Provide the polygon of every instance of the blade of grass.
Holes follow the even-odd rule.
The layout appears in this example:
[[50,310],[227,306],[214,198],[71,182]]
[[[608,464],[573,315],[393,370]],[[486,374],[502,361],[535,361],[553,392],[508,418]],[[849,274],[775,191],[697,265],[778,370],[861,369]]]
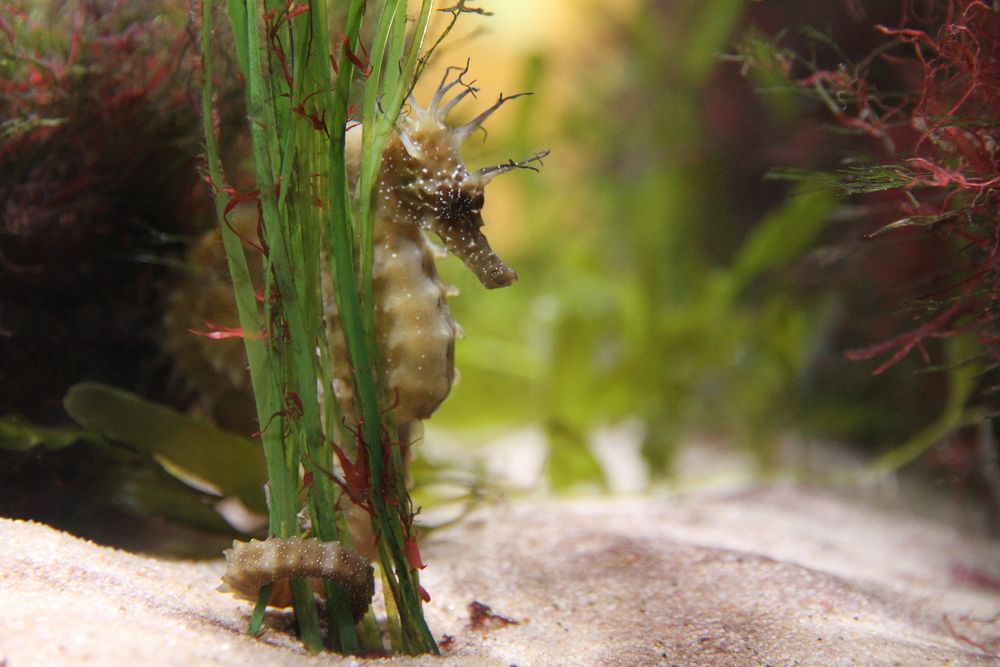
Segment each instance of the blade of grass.
[[262,631],[263,622],[268,600],[269,600],[273,587],[273,583],[268,583],[262,587],[256,604],[252,613],[249,625],[248,632],[251,636],[258,636]]
[[[212,23],[211,2],[204,2],[201,48],[203,66],[203,117],[209,177],[216,191],[215,202],[229,271],[232,278],[240,326],[245,333],[243,337],[260,424],[266,424],[272,415],[281,410],[277,392],[271,383],[270,365],[264,342],[256,333],[263,331],[252,280],[241,240],[226,222],[226,207],[229,203],[229,196],[224,190],[225,180],[222,173],[217,144],[212,120],[214,116],[212,108],[213,90],[212,82],[213,62],[210,40]],[[264,448],[269,482],[273,496],[278,499],[288,497],[283,491],[288,482],[280,455],[282,447],[277,432],[265,430],[261,435]],[[271,511],[272,520],[271,531],[277,535],[289,534],[295,514],[294,506],[272,500]],[[238,54],[245,51],[245,31],[235,33]],[[233,27],[235,32],[240,29],[239,13],[243,10],[237,9]]]
[[[364,323],[372,319],[373,304],[369,301],[364,303],[367,315],[363,311],[358,286],[346,167],[344,132],[333,131],[329,148],[329,193],[330,213],[326,224],[329,259],[336,290],[336,298],[354,379],[357,410],[361,418],[364,444],[368,452],[370,498],[374,511],[373,528],[380,543],[380,551],[399,610],[403,634],[403,650],[410,653],[437,652],[437,647],[423,617],[421,602],[405,556],[402,522],[398,512],[408,511],[409,503],[404,493],[401,499],[395,492],[401,487],[402,469],[397,464],[386,474],[387,461],[383,461],[383,416],[376,379],[374,343]],[[349,58],[341,58],[334,93],[326,93],[330,127],[341,129],[346,126],[348,98],[355,67]],[[344,32],[346,49],[357,53],[364,2],[355,0],[350,5]],[[322,10],[310,12],[317,42],[327,43],[326,13]],[[323,91],[333,89],[332,73],[324,71]],[[384,481],[391,479],[388,489]]]
[[[344,53],[334,82],[333,64],[325,57],[310,56],[331,44],[327,7],[323,1],[292,17],[286,3],[264,0],[228,0],[237,53],[246,84],[245,94],[261,214],[260,234],[264,252],[264,293],[262,321],[241,241],[225,221],[226,198],[211,121],[210,5],[205,7],[202,49],[206,65],[204,100],[210,173],[218,191],[217,206],[244,331],[267,331],[264,340],[248,336],[246,341],[271,486],[271,532],[281,538],[300,534],[297,515],[300,464],[314,479],[307,489],[314,533],[324,541],[341,537],[334,509],[339,493],[322,469],[332,465],[332,452],[323,427],[335,431],[340,411],[329,394],[321,407],[315,391],[318,378],[329,388],[331,358],[324,350],[323,311],[320,294],[321,229],[325,229],[326,251],[355,384],[356,409],[369,462],[370,499],[386,584],[398,612],[401,638],[395,643],[406,652],[436,652],[436,646],[423,618],[419,582],[404,553],[413,517],[398,447],[382,448],[394,430],[380,402],[378,355],[374,342],[371,279],[372,195],[382,152],[411,84],[433,2],[425,0],[407,52],[405,1],[391,0],[384,5],[376,33],[374,79],[367,82],[364,114],[369,123],[362,155],[361,216],[355,228],[346,172],[345,129],[365,1],[351,0],[344,27]],[[305,645],[312,650],[323,647],[315,605],[306,581],[292,581],[296,612]],[[360,648],[355,629],[336,602],[340,592],[328,585],[332,626],[338,630],[334,643],[347,652]],[[325,181],[325,198],[313,191]],[[378,108],[378,98],[389,101],[385,112]],[[313,202],[323,199],[322,210]]]
[[[283,438],[285,418],[281,418],[276,429],[271,421],[283,411],[282,364],[273,364],[264,341],[255,336],[245,335],[244,339],[262,432],[270,489],[270,532],[280,537],[299,535],[296,506],[298,467],[297,456],[289,460],[288,442]],[[258,183],[260,187],[265,230],[273,229],[278,217],[273,184],[276,176],[274,165],[276,139],[269,134],[276,130],[274,114],[264,102],[265,69],[261,59],[259,20],[250,21],[248,17],[262,17],[265,10],[252,0],[242,6],[229,2],[237,51],[246,81],[246,96]],[[233,279],[239,317],[244,332],[262,331],[253,285],[241,241],[226,221],[227,198],[223,192],[223,178],[212,121],[212,98],[211,3],[206,1],[203,6],[202,47],[203,68],[203,112],[210,177],[217,189],[216,204],[227,260]],[[311,650],[320,650],[323,644],[312,593],[305,581],[292,582],[296,611],[304,644]],[[269,265],[269,258],[265,258],[266,293],[272,293]],[[267,341],[274,348],[273,331],[269,331]],[[271,305],[267,304],[266,313],[271,321]],[[267,598],[262,595],[257,604],[265,604]]]

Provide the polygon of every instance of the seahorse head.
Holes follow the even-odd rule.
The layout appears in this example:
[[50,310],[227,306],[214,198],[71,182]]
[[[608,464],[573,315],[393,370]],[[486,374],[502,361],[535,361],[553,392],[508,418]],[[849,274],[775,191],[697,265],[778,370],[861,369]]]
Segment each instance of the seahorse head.
[[[460,156],[460,145],[495,111],[507,101],[520,96],[501,97],[496,103],[471,121],[457,128],[448,127],[444,119],[456,103],[477,90],[461,80],[467,67],[449,81],[449,75],[455,68],[450,68],[427,108],[421,108],[411,101],[411,112],[400,121],[396,136],[391,140],[383,155],[381,182],[379,187],[380,211],[396,223],[417,225],[432,232],[475,273],[484,286],[491,289],[511,285],[517,278],[517,273],[495,254],[482,231],[484,224],[482,213],[485,186],[496,175],[517,168],[531,168],[529,164],[542,158],[547,152],[521,162],[512,162],[469,172]],[[443,103],[445,96],[458,83],[462,90],[447,103]]]

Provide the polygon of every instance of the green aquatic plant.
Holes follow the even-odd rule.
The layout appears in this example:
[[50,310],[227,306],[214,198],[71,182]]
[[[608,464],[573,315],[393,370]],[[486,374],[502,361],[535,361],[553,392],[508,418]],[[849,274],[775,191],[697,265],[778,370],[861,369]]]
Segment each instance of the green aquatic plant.
[[[244,77],[258,199],[261,215],[259,243],[264,259],[264,308],[260,311],[239,235],[228,225],[228,213],[239,196],[229,190],[221,170],[212,121],[212,3],[204,3],[202,37],[205,70],[203,94],[209,176],[218,192],[218,212],[248,358],[268,472],[270,533],[282,539],[300,536],[298,490],[305,486],[311,530],[321,541],[350,541],[344,519],[336,514],[341,495],[330,474],[338,412],[332,390],[317,398],[316,384],[331,373],[316,354],[317,346],[325,347],[320,288],[320,272],[328,270],[337,286],[336,298],[353,375],[360,424],[355,465],[367,460],[373,529],[378,539],[388,607],[399,612],[399,649],[411,653],[437,650],[423,617],[418,572],[407,557],[407,545],[416,539],[398,449],[387,445],[385,415],[389,407],[379,394],[372,332],[372,301],[362,301],[371,278],[356,267],[370,267],[370,208],[355,219],[347,175],[345,141],[351,84],[359,70],[373,92],[364,106],[368,130],[377,129],[362,155],[360,200],[371,202],[382,142],[393,125],[410,85],[432,4],[424,1],[410,44],[406,47],[406,4],[398,1],[381,3],[381,17],[370,49],[372,66],[361,61],[360,30],[366,3],[354,0],[338,18],[344,34],[332,36],[327,4],[229,2],[228,9],[240,68]],[[359,651],[361,644],[338,587],[329,581],[325,587],[334,646],[346,652]],[[292,579],[292,591],[303,642],[313,650],[323,647],[315,601],[304,579]],[[266,586],[257,609],[261,612],[270,592]],[[376,92],[385,106],[375,106]],[[251,625],[259,626],[259,612]]]
[[[868,244],[894,244],[898,255],[923,247],[925,260],[907,273],[893,268],[865,276],[871,290],[886,289],[893,294],[887,327],[905,331],[875,344],[869,339],[845,353],[857,363],[881,358],[871,374],[886,375],[910,357],[921,357],[925,371],[936,370],[946,389],[937,403],[941,415],[880,455],[873,468],[878,475],[894,471],[919,459],[948,435],[996,416],[995,372],[999,367],[996,302],[1000,283],[997,260],[998,211],[1000,207],[1000,162],[996,148],[1000,135],[1000,110],[996,90],[1000,75],[1000,13],[996,6],[976,0],[940,0],[919,13],[904,4],[897,24],[869,26],[881,43],[861,59],[849,59],[829,37],[816,31],[803,31],[811,48],[797,52],[781,45],[781,35],[771,39],[749,38],[741,51],[746,64],[783,77],[786,89],[794,89],[836,122],[832,130],[849,139],[854,150],[838,167],[823,171],[786,168],[772,172],[776,178],[822,184],[855,206]],[[819,64],[818,55],[836,54],[837,65]],[[995,503],[1000,491],[991,487]]]
[[[501,98],[465,124],[451,129],[444,120],[454,106],[478,90],[464,79],[470,68],[449,68],[426,108],[411,100],[408,114],[400,113],[419,71],[461,14],[476,11],[460,3],[446,10],[452,17],[428,51],[421,51],[434,3],[424,0],[409,32],[406,2],[393,0],[366,9],[375,17],[373,30],[362,39],[366,2],[354,1],[344,5],[238,2],[227,5],[237,58],[244,80],[256,189],[242,193],[226,182],[212,119],[212,6],[203,10],[204,111],[209,180],[215,188],[220,230],[235,291],[240,328],[218,334],[243,337],[267,467],[271,542],[259,545],[267,553],[294,555],[308,544],[329,566],[314,572],[347,572],[336,563],[354,550],[377,554],[393,649],[412,654],[438,650],[423,617],[422,601],[430,598],[419,582],[421,560],[407,480],[409,449],[420,436],[420,422],[432,414],[451,389],[456,326],[447,307],[448,289],[434,271],[435,251],[423,231],[433,232],[490,289],[512,285],[518,275],[495,255],[481,230],[485,185],[496,175],[538,163],[545,153],[469,172],[458,152],[463,142],[514,95]],[[291,594],[304,643],[313,650],[323,646],[313,595],[302,568],[275,568],[270,584],[263,569],[243,577],[245,545],[235,545],[229,556],[228,582],[252,582],[236,593],[258,596],[250,632],[259,630],[265,607],[285,597],[276,584],[291,575]],[[346,653],[379,647],[369,613],[358,637],[345,593],[371,590],[364,569],[348,568],[364,580],[353,587],[319,573],[329,614],[330,645]],[[256,229],[244,230],[229,217],[234,208],[246,200],[257,203]],[[357,518],[368,519],[369,529],[359,528]],[[357,86],[360,105],[350,105]],[[260,259],[260,277],[250,272]]]
[[197,170],[201,148],[200,114],[188,98],[195,51],[182,25],[186,12],[171,0],[37,2],[33,0],[13,0],[0,6],[0,223],[0,375],[0,412],[50,425],[65,419],[60,402],[68,387],[84,379],[106,382],[157,400],[168,400],[168,384],[153,366],[159,353],[156,337],[163,299],[183,248],[183,238],[203,224],[198,205],[204,200]]
[[[776,458],[777,438],[795,422],[801,383],[830,318],[827,299],[802,299],[790,277],[798,261],[816,246],[835,203],[830,190],[795,190],[760,213],[737,210],[726,177],[740,156],[722,154],[712,142],[713,116],[728,118],[729,109],[708,108],[706,98],[725,108],[730,99],[705,95],[726,65],[721,57],[749,4],[741,0],[718,0],[643,7],[617,22],[598,14],[600,57],[580,69],[580,84],[563,116],[528,101],[509,135],[496,143],[534,142],[533,135],[551,134],[576,156],[536,180],[524,180],[522,193],[533,218],[517,261],[519,270],[537,289],[499,294],[489,310],[457,301],[456,316],[482,333],[463,343],[463,382],[438,423],[469,429],[502,424],[538,424],[547,439],[545,477],[555,490],[606,486],[605,465],[589,447],[595,427],[631,419],[641,424],[641,453],[654,477],[669,476],[692,433],[721,434],[749,453],[764,467]],[[557,64],[540,57],[525,67],[525,89],[553,75]],[[464,289],[461,276],[449,274]]]
[[[260,489],[265,480],[264,460],[257,445],[250,440],[120,389],[86,381],[69,388],[63,406],[78,426],[43,427],[18,419],[0,419],[0,454],[5,455],[0,504],[6,515],[43,520],[64,529],[135,548],[139,547],[178,555],[203,557],[222,541],[244,533],[226,521],[218,509],[223,498],[237,499],[256,515],[266,511]],[[152,528],[147,536],[135,534],[135,521],[149,526],[151,517],[187,531],[190,542],[157,543]],[[115,535],[115,528],[125,524],[133,526],[128,535]],[[19,481],[28,477],[30,485]]]

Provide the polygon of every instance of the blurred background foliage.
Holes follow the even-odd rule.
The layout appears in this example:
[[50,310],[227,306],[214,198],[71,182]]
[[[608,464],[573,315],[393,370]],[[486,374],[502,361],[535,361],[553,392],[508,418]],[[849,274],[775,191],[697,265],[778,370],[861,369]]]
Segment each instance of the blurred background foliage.
[[[559,488],[586,478],[600,482],[600,471],[584,444],[595,425],[638,416],[646,423],[643,451],[656,473],[668,473],[680,442],[694,430],[724,431],[767,461],[772,437],[790,417],[791,400],[823,319],[823,303],[799,304],[777,276],[812,245],[834,200],[824,192],[812,192],[776,204],[761,220],[737,220],[724,166],[733,158],[711,145],[704,124],[700,98],[743,13],[745,3],[729,1],[635,8],[617,18],[604,16],[591,40],[599,57],[575,77],[579,84],[554,115],[543,101],[519,110],[510,143],[492,135],[491,146],[526,143],[554,148],[543,174],[521,177],[527,202],[513,219],[530,237],[510,258],[522,274],[522,283],[481,307],[477,293],[454,302],[456,316],[473,334],[459,346],[463,380],[437,422],[445,425],[491,419],[542,424],[550,445],[549,478]],[[522,88],[535,88],[545,97],[552,64],[544,53],[530,58]],[[448,275],[465,287],[464,276]]]
[[[520,29],[501,17],[518,9],[505,4],[483,27],[496,32],[468,42],[474,63],[502,62],[503,77],[478,73],[489,84],[539,92],[493,126],[481,162],[542,147],[554,150],[541,174],[521,174],[488,196],[485,218],[500,233],[500,249],[518,269],[523,280],[501,294],[480,295],[461,270],[446,273],[464,292],[451,307],[471,335],[457,348],[462,381],[431,424],[447,428],[533,423],[541,426],[549,446],[548,478],[557,489],[604,479],[588,443],[597,425],[639,417],[642,455],[653,476],[671,476],[686,444],[706,434],[750,454],[763,473],[781,469],[783,436],[843,441],[869,455],[906,443],[937,417],[949,388],[947,375],[916,374],[924,364],[912,359],[875,378],[869,365],[846,362],[844,351],[890,338],[906,319],[900,308],[936,250],[910,238],[865,241],[862,212],[840,200],[820,182],[797,187],[766,179],[772,168],[790,165],[831,170],[862,143],[830,131],[823,109],[792,89],[780,72],[757,67],[745,73],[731,55],[752,35],[762,40],[762,58],[773,56],[766,46],[772,38],[819,59],[815,66],[863,58],[881,42],[873,26],[898,20],[899,3],[751,2],[716,0],[706,2],[553,3],[551,21],[575,26],[575,30],[545,32],[528,43],[499,31]],[[818,36],[837,44],[838,48],[816,53]]]
[[[921,460],[923,472],[964,484],[979,464],[958,428],[983,381],[974,366],[951,372],[920,372],[962,357],[930,341],[926,360],[911,356],[876,378],[873,363],[849,362],[844,352],[890,339],[913,318],[902,307],[939,263],[940,247],[915,233],[864,239],[876,226],[856,202],[838,199],[828,184],[794,184],[765,178],[776,166],[828,170],[866,149],[857,137],[831,132],[826,109],[793,91],[774,69],[745,67],[749,58],[771,59],[770,40],[813,58],[817,68],[862,59],[882,42],[874,25],[899,21],[899,1],[597,0],[485,0],[475,5],[494,14],[465,13],[418,85],[415,97],[426,100],[445,66],[470,62],[480,92],[478,103],[462,103],[452,120],[474,114],[500,92],[534,91],[490,119],[483,142],[466,144],[466,162],[472,167],[524,158],[541,149],[552,150],[539,174],[518,171],[489,185],[484,212],[488,234],[499,254],[520,273],[516,286],[487,293],[453,257],[439,263],[443,277],[462,291],[449,305],[468,335],[455,349],[461,380],[431,422],[424,446],[434,462],[413,467],[418,484],[451,467],[466,467],[478,448],[510,430],[531,426],[540,442],[543,477],[553,489],[608,488],[609,460],[631,453],[626,442],[604,456],[592,447],[595,431],[623,423],[647,478],[676,480],[692,444],[707,437],[771,475],[789,471],[785,443],[831,442],[864,460],[932,435],[937,454]],[[0,302],[1,394],[3,486],[12,490],[26,469],[41,476],[37,462],[82,440],[100,462],[125,455],[142,475],[181,481],[197,490],[202,507],[215,502],[202,483],[207,472],[176,466],[164,443],[107,433],[107,418],[121,408],[120,397],[71,423],[58,404],[73,383],[96,379],[183,410],[191,399],[174,390],[163,354],[149,353],[90,365],[71,360],[93,358],[92,340],[45,352],[52,331],[17,331],[8,320],[18,302],[9,289]],[[177,271],[175,246],[193,229],[212,226],[206,191],[177,198],[174,212],[184,223],[165,225],[135,213],[125,229],[156,227],[170,236],[142,236],[148,246],[99,250],[126,266],[157,267],[126,279],[153,303],[163,302]],[[21,352],[27,339],[37,363],[77,369],[42,397]],[[4,14],[4,66],[14,82],[27,71],[14,55],[17,12]],[[115,506],[205,528],[207,520],[141,507],[134,491]],[[185,8],[149,2],[140,7],[155,24],[163,13],[183,36]],[[172,138],[168,146],[185,151],[170,182],[189,189],[195,150]],[[148,97],[154,108],[197,103],[182,81],[171,94]],[[8,493],[0,513],[31,516],[22,495]],[[39,495],[62,493],[76,465],[51,467],[63,473]],[[878,86],[892,91],[902,75],[887,68],[875,72]],[[180,437],[193,427],[178,413],[161,428]],[[8,105],[2,120],[9,131],[25,108]],[[117,310],[137,311],[118,299],[101,316],[114,323]],[[136,330],[155,341],[155,312]],[[113,488],[134,490],[138,472],[117,481]],[[462,443],[442,457],[436,439]],[[19,233],[7,215],[2,244]],[[114,190],[112,209],[130,198]],[[218,444],[228,436],[217,430],[207,437]],[[7,169],[8,184],[22,177]]]

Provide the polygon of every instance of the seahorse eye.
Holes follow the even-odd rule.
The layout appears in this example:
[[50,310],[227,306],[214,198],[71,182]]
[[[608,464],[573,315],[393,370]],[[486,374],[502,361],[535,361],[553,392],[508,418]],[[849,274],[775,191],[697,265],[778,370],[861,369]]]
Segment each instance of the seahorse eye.
[[439,203],[436,209],[441,221],[449,224],[464,223],[468,217],[476,211],[475,200],[467,191],[457,188],[451,188],[438,191]]

